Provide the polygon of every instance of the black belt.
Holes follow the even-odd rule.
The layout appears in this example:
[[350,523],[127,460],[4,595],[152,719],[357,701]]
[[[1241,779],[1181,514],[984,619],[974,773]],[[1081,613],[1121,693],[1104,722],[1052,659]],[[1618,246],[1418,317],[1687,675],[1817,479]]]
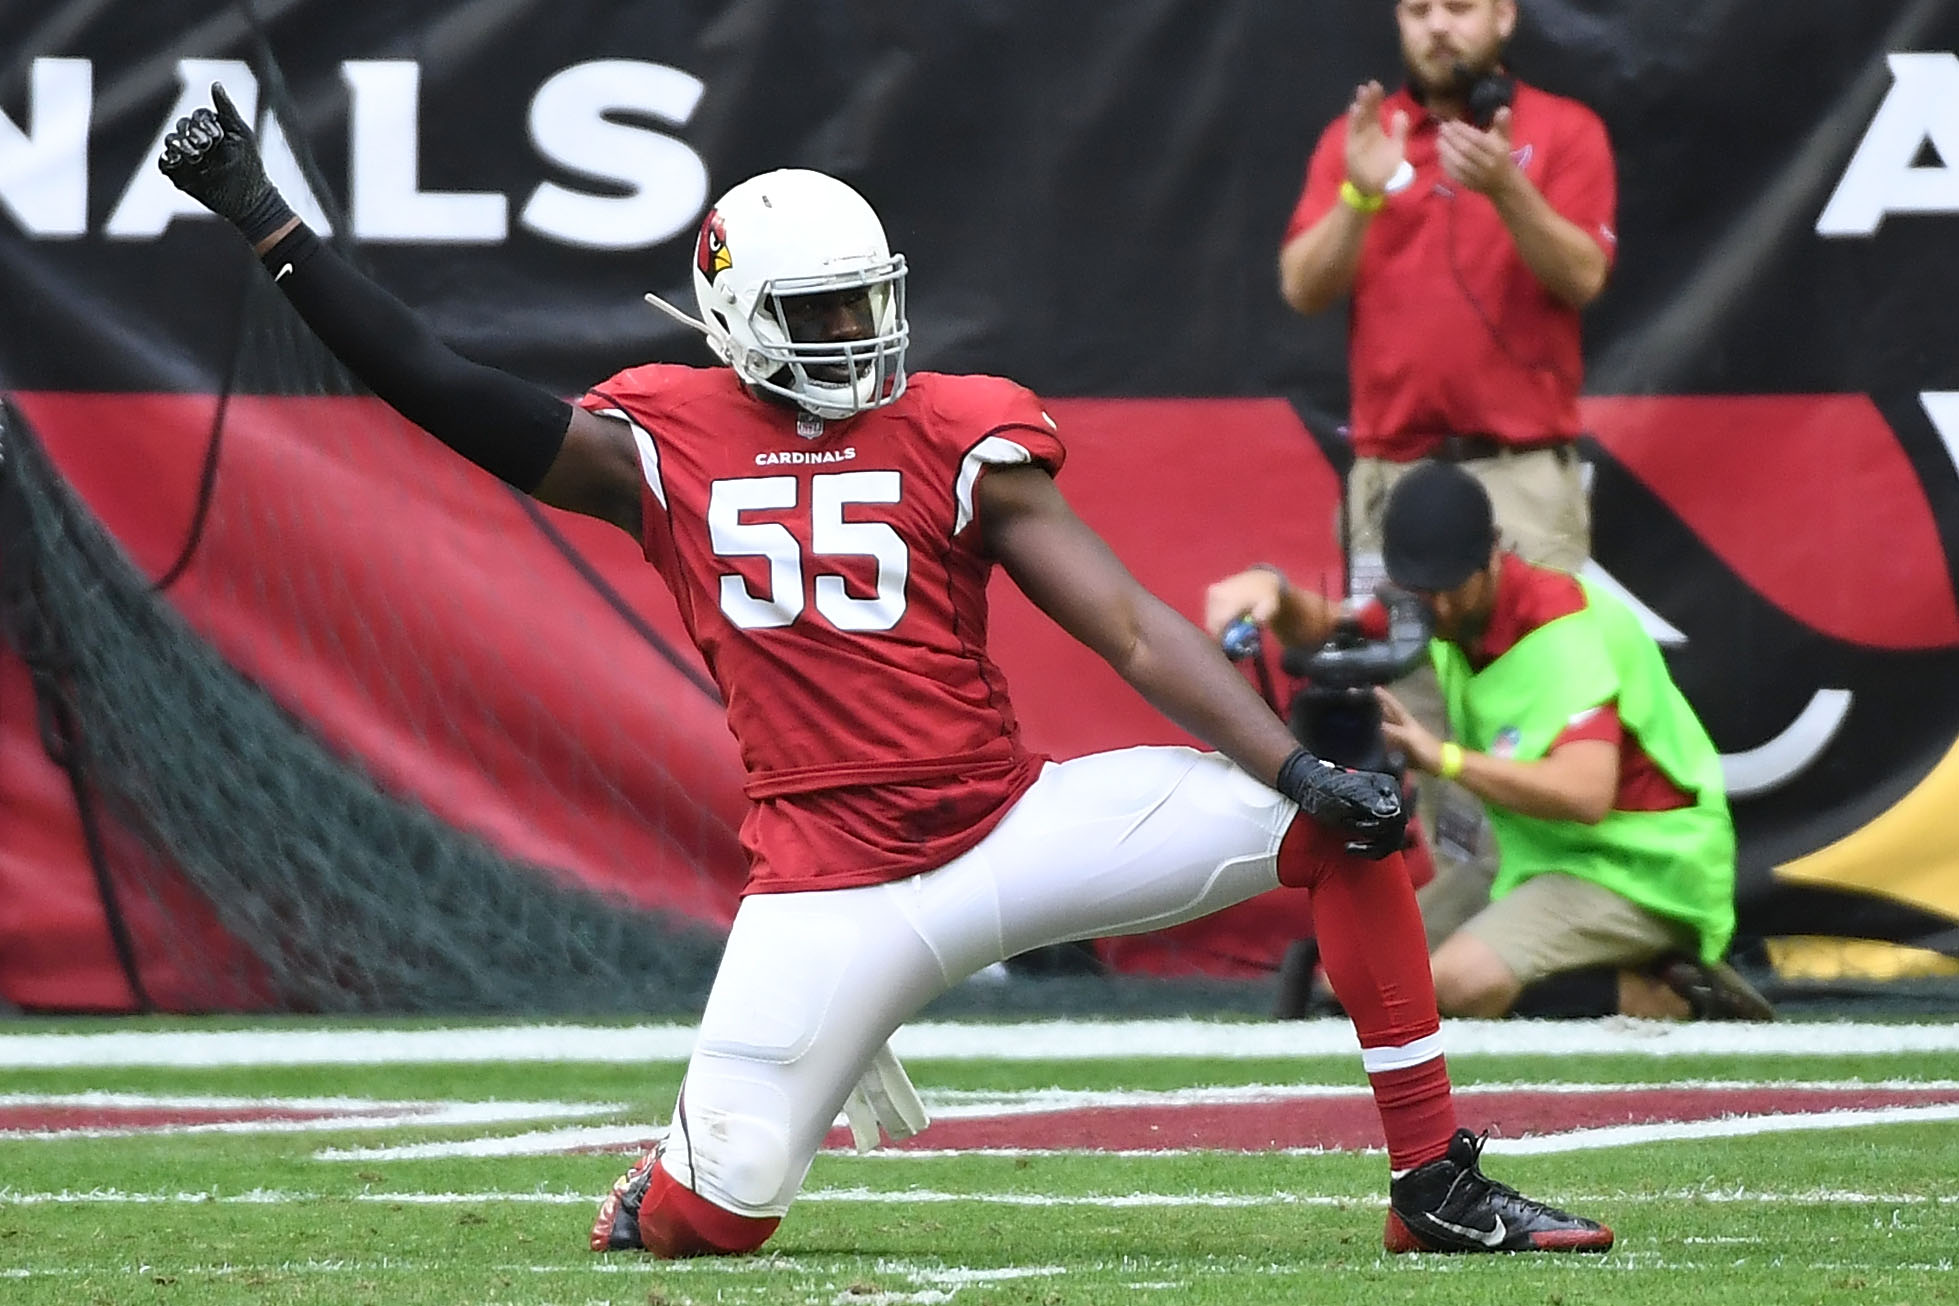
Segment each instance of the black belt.
[[1443,437],[1430,456],[1442,461],[1456,463],[1493,458],[1505,453],[1518,454],[1547,450],[1557,452],[1560,461],[1565,461],[1575,455],[1575,440],[1565,437],[1525,440],[1505,440],[1486,434],[1454,434]]

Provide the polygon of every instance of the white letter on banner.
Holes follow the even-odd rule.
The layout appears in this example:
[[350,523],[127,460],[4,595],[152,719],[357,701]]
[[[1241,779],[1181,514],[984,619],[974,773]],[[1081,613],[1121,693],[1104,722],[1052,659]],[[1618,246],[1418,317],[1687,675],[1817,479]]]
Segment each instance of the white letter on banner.
[[499,192],[424,192],[418,189],[418,111],[420,68],[413,60],[344,61],[340,71],[351,92],[349,208],[354,236],[362,240],[380,242],[439,242],[495,244],[507,235],[507,200]]
[[1959,469],[1959,391],[1935,392],[1921,392],[1921,403],[1933,424],[1953,465]]
[[547,181],[537,187],[521,211],[522,226],[567,244],[600,249],[635,249],[658,244],[688,229],[707,201],[707,166],[691,148],[670,136],[606,118],[610,112],[643,115],[676,127],[687,123],[704,91],[702,81],[670,67],[638,61],[598,60],[571,66],[549,78],[533,97],[528,121],[532,142],[544,157],[570,170],[626,188],[627,194],[611,196],[582,192]]
[[0,111],[0,202],[27,234],[37,237],[72,237],[85,234],[87,225],[87,150],[91,117],[92,65],[88,59],[43,57],[32,60],[27,106],[28,131],[24,131]]
[[269,108],[260,119],[258,133],[260,153],[268,178],[286,200],[296,215],[318,235],[330,236],[333,230],[323,207],[313,191],[279,120]]
[[[1894,81],[1816,224],[1817,233],[1824,236],[1873,236],[1888,213],[1959,213],[1959,54],[1943,53],[1894,53],[1887,57]],[[1911,166],[1928,140],[1940,157],[1942,166]]]

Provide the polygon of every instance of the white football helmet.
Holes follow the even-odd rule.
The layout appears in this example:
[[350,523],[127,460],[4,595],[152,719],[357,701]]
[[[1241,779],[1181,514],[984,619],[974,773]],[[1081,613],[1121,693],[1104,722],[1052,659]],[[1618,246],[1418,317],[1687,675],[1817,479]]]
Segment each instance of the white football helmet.
[[814,170],[784,169],[759,175],[733,187],[706,213],[697,242],[694,281],[702,328],[712,348],[750,387],[785,399],[820,418],[837,421],[893,402],[905,389],[904,357],[908,342],[904,258],[890,252],[881,222],[868,203],[847,184]]

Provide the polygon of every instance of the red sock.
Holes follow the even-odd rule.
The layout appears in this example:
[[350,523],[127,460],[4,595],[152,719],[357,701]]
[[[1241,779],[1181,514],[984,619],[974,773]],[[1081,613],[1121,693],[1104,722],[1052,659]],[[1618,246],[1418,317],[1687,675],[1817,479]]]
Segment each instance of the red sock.
[[1294,820],[1278,852],[1278,877],[1284,885],[1307,888],[1311,896],[1315,933],[1328,980],[1356,1029],[1387,1143],[1391,1170],[1402,1172],[1444,1155],[1456,1128],[1451,1088],[1440,1044],[1438,1015],[1424,931],[1407,869],[1399,854],[1374,862],[1347,853],[1340,835],[1303,816]]
[[679,1184],[656,1162],[639,1212],[638,1225],[643,1247],[663,1258],[674,1259],[706,1255],[728,1255],[746,1253],[760,1247],[780,1225],[780,1218],[747,1217],[727,1211]]

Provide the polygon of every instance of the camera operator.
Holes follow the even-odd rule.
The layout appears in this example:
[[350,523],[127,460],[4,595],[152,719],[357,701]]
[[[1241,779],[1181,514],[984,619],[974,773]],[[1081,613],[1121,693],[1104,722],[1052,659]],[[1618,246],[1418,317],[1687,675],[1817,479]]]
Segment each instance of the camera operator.
[[[1500,547],[1488,494],[1474,477],[1454,465],[1430,461],[1401,478],[1389,498],[1384,521],[1384,558],[1389,578],[1427,611],[1434,636],[1428,646],[1453,738],[1445,741],[1417,721],[1390,691],[1377,687],[1385,743],[1416,770],[1453,780],[1485,803],[1497,839],[1499,862],[1489,902],[1462,921],[1429,921],[1436,992],[1445,1014],[1463,1016],[1612,1014],[1764,1020],[1774,1015],[1765,1000],[1722,960],[1734,928],[1734,837],[1717,752],[1664,665],[1657,646],[1625,604],[1563,572],[1533,565]],[[1236,619],[1253,621],[1291,648],[1316,648],[1335,632],[1344,612],[1333,600],[1289,586],[1276,571],[1261,566],[1219,581],[1206,594],[1206,624],[1219,635]],[[1361,610],[1362,629],[1386,630],[1380,609]]]

